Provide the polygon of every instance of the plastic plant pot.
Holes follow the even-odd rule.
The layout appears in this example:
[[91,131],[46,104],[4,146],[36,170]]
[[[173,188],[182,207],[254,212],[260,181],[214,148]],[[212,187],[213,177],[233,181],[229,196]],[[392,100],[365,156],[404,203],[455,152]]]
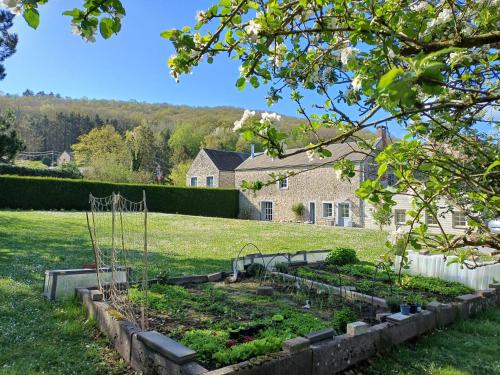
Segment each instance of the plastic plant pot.
[[401,314],[406,315],[410,315],[410,305],[406,304],[401,304],[400,306],[400,310]]
[[409,313],[412,314],[416,314],[417,312],[417,304],[413,304],[413,303],[409,305]]

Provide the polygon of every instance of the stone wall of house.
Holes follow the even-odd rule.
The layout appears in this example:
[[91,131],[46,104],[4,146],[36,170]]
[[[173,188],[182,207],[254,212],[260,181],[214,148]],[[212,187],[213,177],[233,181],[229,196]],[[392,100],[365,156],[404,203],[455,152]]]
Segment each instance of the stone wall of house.
[[[337,215],[339,203],[349,203],[352,223],[356,227],[363,227],[363,202],[356,196],[355,191],[359,186],[361,178],[359,173],[349,182],[340,180],[331,166],[325,166],[316,169],[305,171],[295,176],[289,178],[287,189],[280,189],[277,183],[266,187],[256,192],[248,191],[240,193],[240,217],[258,220],[263,219],[261,207],[263,201],[269,201],[273,203],[273,221],[297,221],[296,217],[291,208],[293,204],[301,202],[306,208],[304,216],[300,221],[310,221],[310,202],[315,202],[316,208],[315,222],[319,224],[338,225]],[[278,171],[274,170],[262,171],[244,171],[236,170],[235,181],[235,186],[239,186],[243,180],[250,181],[269,181],[269,173]],[[326,202],[333,202],[333,218],[324,218],[323,206]],[[279,172],[288,172],[284,170]]]
[[[439,220],[444,230],[448,233],[460,234],[465,232],[465,227],[458,226],[454,225],[452,208],[443,200],[438,203],[438,206],[443,208],[439,210],[438,217],[439,215]],[[393,217],[389,226],[384,228],[387,230],[393,231],[402,226],[405,227],[396,221],[395,210],[405,210],[406,213],[410,210],[412,209],[411,202],[411,197],[404,195],[397,195],[394,200],[397,204],[392,209],[393,213]],[[374,208],[371,204],[366,204],[366,212],[365,223],[367,228],[378,229],[379,225],[374,222],[372,215]],[[441,233],[441,232],[437,224],[428,224],[430,233]],[[410,217],[406,214],[406,219],[407,221]],[[423,222],[425,219],[425,213],[422,218]]]
[[218,181],[219,181],[218,187],[235,187],[235,172],[233,171],[220,171],[219,173],[219,177]]
[[219,171],[215,165],[204,151],[200,151],[194,160],[191,166],[186,175],[186,185],[189,186],[191,185],[191,177],[197,177],[197,186],[202,187],[206,187],[206,181],[208,176],[213,176],[214,180],[214,187],[219,187]]

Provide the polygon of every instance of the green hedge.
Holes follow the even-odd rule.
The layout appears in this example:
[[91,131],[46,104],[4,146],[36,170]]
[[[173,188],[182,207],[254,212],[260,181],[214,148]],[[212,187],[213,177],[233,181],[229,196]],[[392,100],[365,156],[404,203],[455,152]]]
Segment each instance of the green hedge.
[[46,177],[67,178],[74,179],[81,178],[81,175],[69,171],[53,169],[38,169],[19,166],[8,164],[0,164],[0,175],[10,175],[29,176]]
[[89,210],[89,192],[98,197],[108,196],[113,192],[120,193],[128,199],[134,201],[142,200],[142,190],[146,191],[148,209],[153,212],[174,213],[204,216],[225,217],[232,218],[237,216],[239,203],[238,190],[234,189],[192,188],[187,188],[153,185],[117,184],[93,181],[34,177],[6,176],[0,176],[0,208],[47,210],[55,209],[74,210]]

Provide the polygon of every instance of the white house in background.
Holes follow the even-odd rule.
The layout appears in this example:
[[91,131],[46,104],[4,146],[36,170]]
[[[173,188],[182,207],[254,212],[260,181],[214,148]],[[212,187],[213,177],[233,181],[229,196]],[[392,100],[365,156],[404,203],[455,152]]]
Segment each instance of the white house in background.
[[65,150],[59,156],[57,160],[57,165],[60,166],[64,164],[66,164],[72,161],[73,160],[72,153]]

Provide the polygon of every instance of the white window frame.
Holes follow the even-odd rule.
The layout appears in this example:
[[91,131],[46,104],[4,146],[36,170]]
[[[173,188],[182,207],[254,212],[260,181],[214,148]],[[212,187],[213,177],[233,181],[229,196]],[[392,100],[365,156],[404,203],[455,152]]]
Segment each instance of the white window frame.
[[347,205],[348,207],[348,215],[350,216],[343,216],[343,218],[352,218],[351,205],[351,203],[349,202],[339,202],[338,205],[338,218],[340,219],[341,215],[340,217],[341,210],[340,206],[343,205]]
[[[274,202],[269,200],[263,200],[260,202],[261,214],[261,220],[264,221],[273,221],[274,217]],[[263,206],[268,203],[272,204],[271,205],[271,216],[269,220],[267,217],[267,213],[265,210],[267,209]]]
[[[406,209],[394,209],[394,224],[397,225],[404,225],[406,222]],[[401,210],[404,215],[404,220],[402,221],[398,221],[398,210],[401,214]]]
[[[452,227],[455,228],[465,228],[467,225],[467,217],[463,211],[454,211],[456,212],[452,212]],[[456,219],[455,219],[458,214],[464,215],[463,216],[464,220],[464,224],[456,224]]]
[[[191,176],[190,179],[190,186],[193,187],[197,187],[198,185],[198,177],[196,176]],[[195,180],[195,184],[193,186],[193,179]]]
[[[215,180],[213,175],[208,175],[210,176],[206,176],[206,186],[209,187],[214,187]],[[212,183],[210,186],[208,183],[208,179],[210,178],[212,179]]]
[[[334,219],[335,215],[335,205],[333,201],[322,201],[321,204],[321,210],[322,210],[321,214],[323,219]],[[331,216],[326,216],[325,213],[325,206],[326,204],[330,204],[332,213]]]
[[[283,179],[279,179],[277,182],[277,186],[279,190],[287,190],[289,187],[289,178],[287,177]],[[286,185],[287,186],[282,186],[280,185],[284,182]]]
[[436,226],[438,225],[437,221],[432,223],[429,223],[429,219],[431,219],[433,222],[435,219],[435,218],[427,212],[425,212],[425,224],[429,226]]

